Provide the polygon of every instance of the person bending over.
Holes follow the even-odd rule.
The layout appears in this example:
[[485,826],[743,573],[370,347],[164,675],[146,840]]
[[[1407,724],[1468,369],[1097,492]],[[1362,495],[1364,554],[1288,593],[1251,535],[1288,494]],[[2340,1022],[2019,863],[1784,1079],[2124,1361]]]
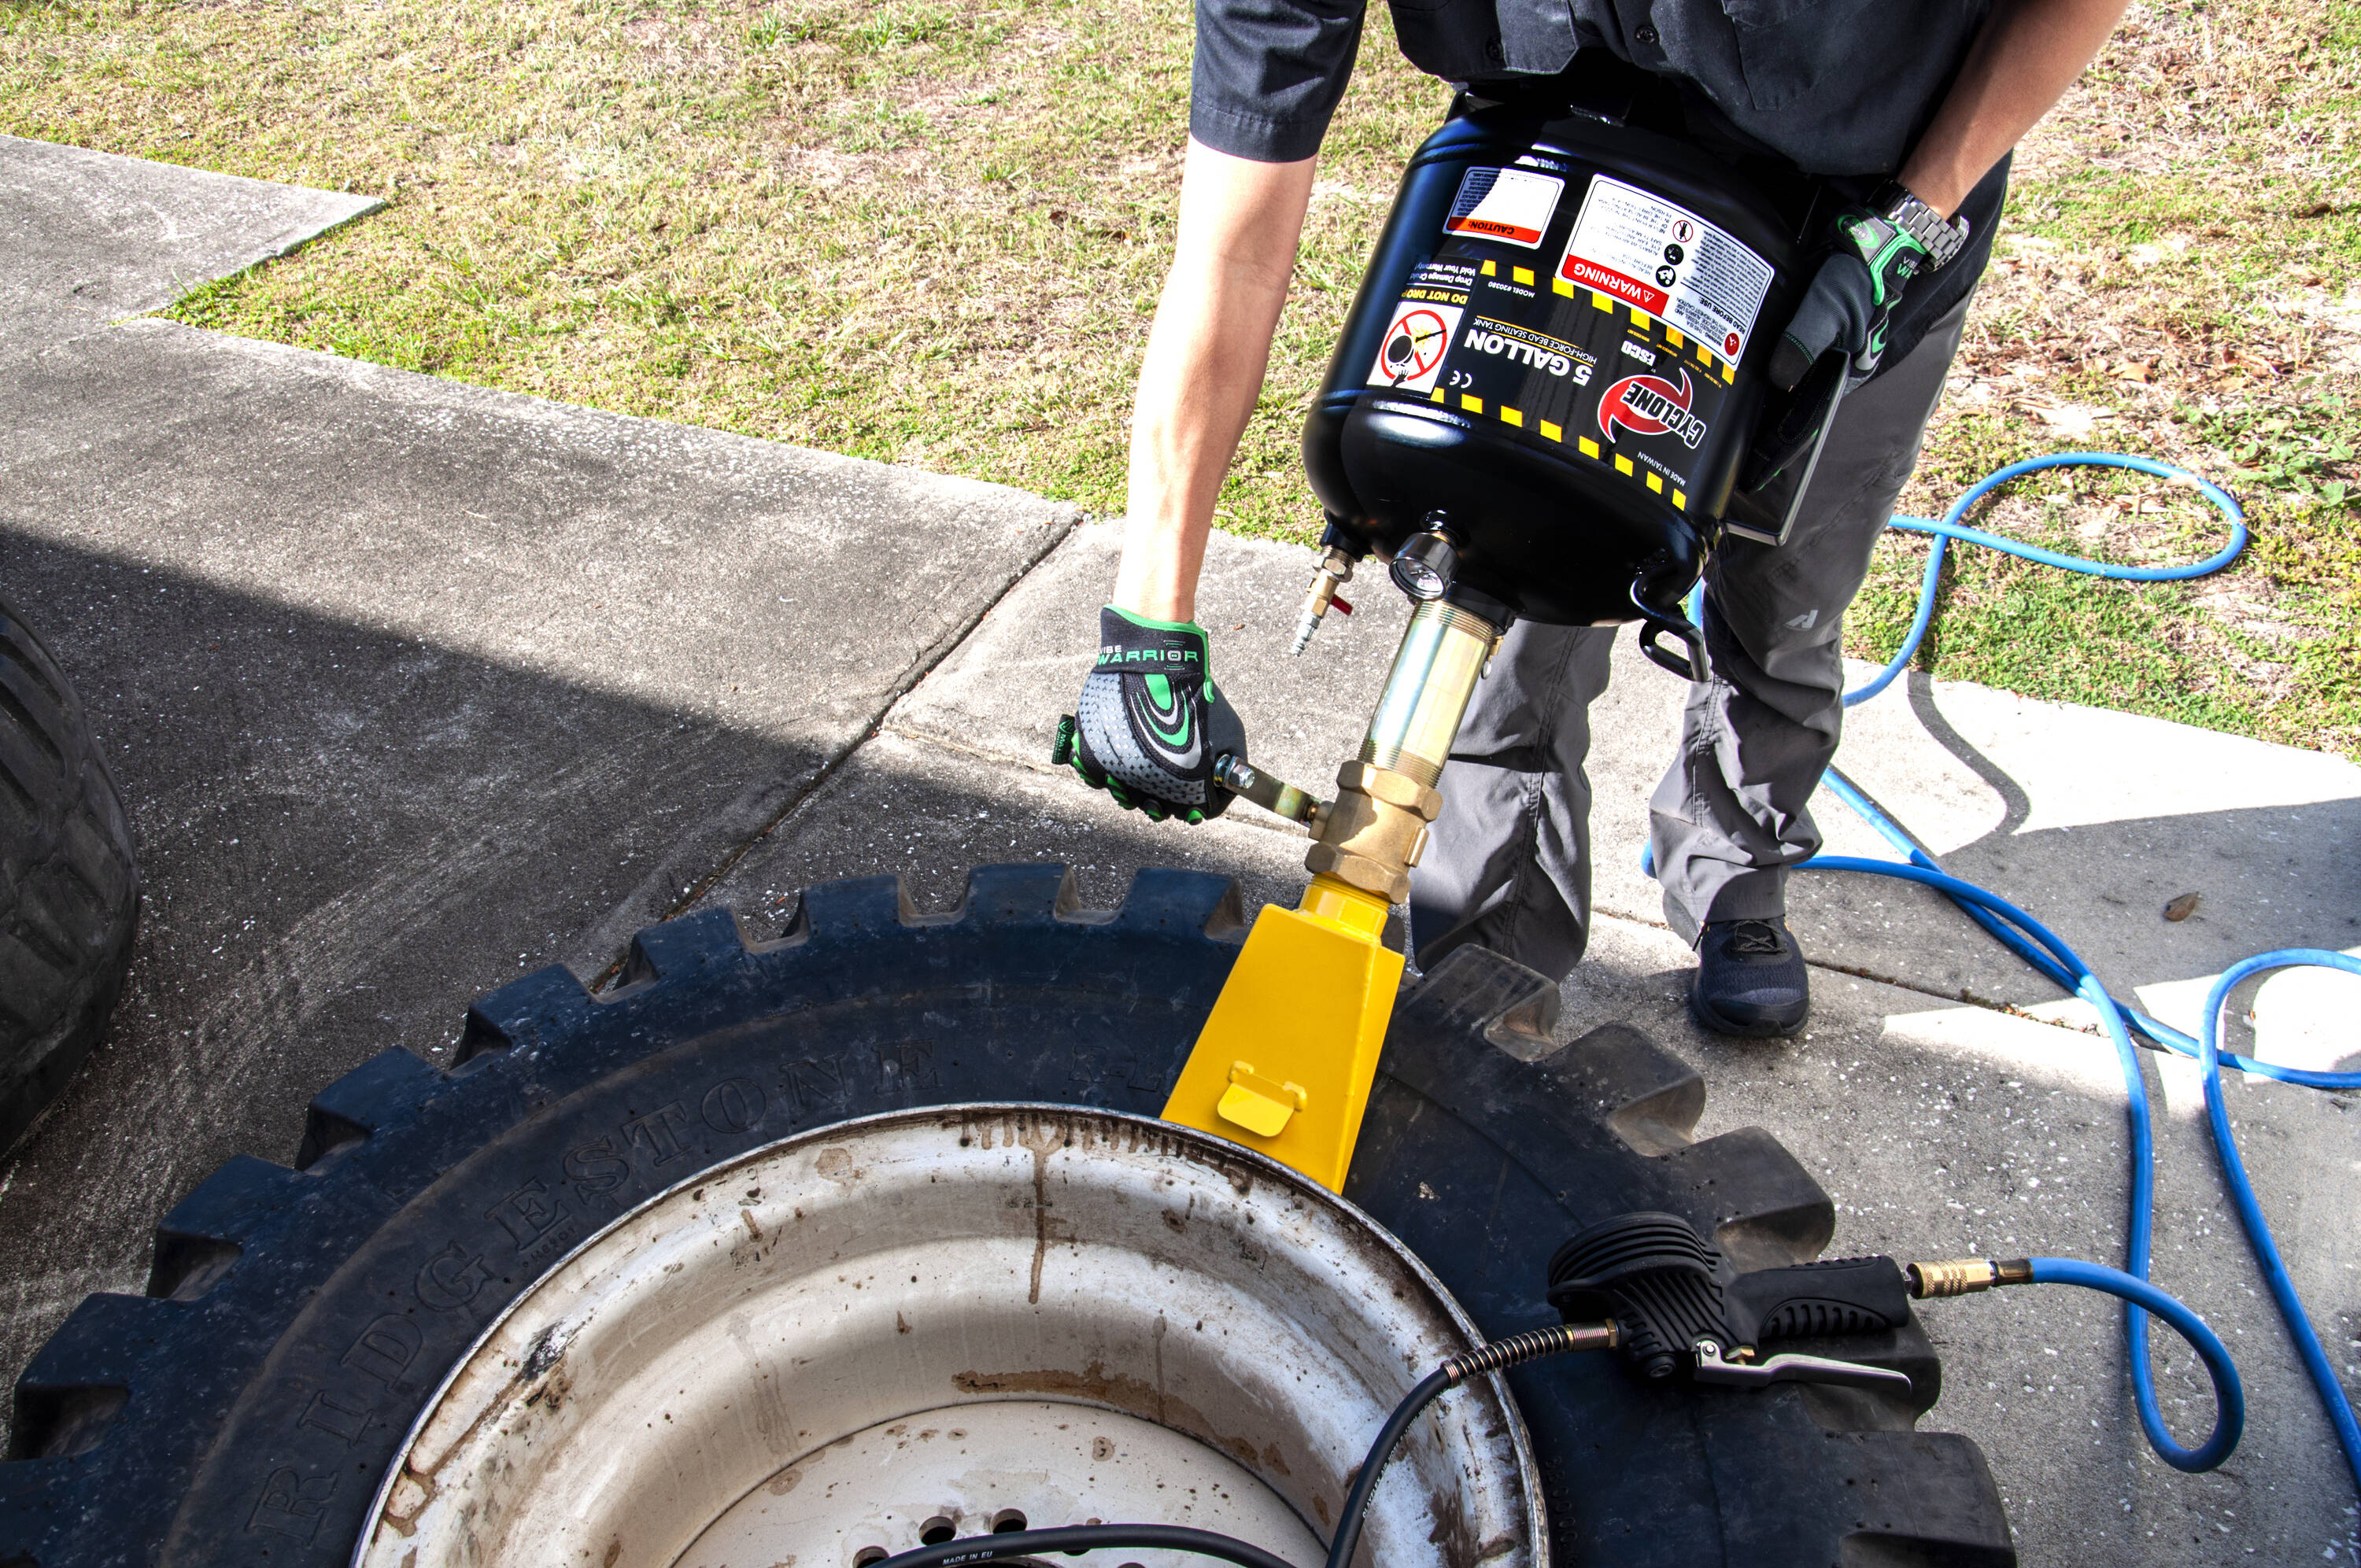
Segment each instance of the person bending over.
[[[2122,14],[2119,0],[1393,0],[1395,32],[1412,64],[1477,96],[1510,94],[1572,70],[1630,76],[1708,154],[1824,182],[1843,206],[1825,260],[1773,354],[1773,379],[1826,348],[1852,356],[1851,378],[1784,544],[1726,536],[1708,566],[1703,622],[1712,674],[1689,691],[1679,749],[1651,800],[1651,843],[1666,919],[1699,953],[1691,1007],[1707,1028],[1750,1037],[1794,1035],[1808,1016],[1807,969],[1784,917],[1786,872],[1821,844],[1806,806],[1839,741],[1842,620],[1921,448],[2004,203],[2010,151],[2089,63]],[[1194,596],[1218,491],[1260,390],[1329,119],[1348,79],[1362,33],[1363,0],[1198,0],[1191,119],[1176,246],[1140,372],[1129,451],[1128,512],[1119,574],[1078,711],[1077,770],[1126,806],[1193,822],[1219,815],[1230,797],[1209,781],[1215,756],[1244,748],[1244,728],[1213,681]],[[1411,938],[1423,965],[1472,940],[1561,980],[1582,957],[1591,908],[1587,707],[1607,685],[1613,630],[1518,622],[1504,637],[1454,746],[1444,803],[1411,892]]]

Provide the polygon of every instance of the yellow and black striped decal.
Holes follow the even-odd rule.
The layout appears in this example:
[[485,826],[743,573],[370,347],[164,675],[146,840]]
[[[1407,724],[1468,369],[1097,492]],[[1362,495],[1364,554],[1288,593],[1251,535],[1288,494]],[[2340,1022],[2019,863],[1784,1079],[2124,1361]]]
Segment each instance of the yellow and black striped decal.
[[1695,461],[1735,381],[1735,367],[1714,349],[1641,309],[1508,260],[1461,256],[1438,258],[1422,268],[1403,300],[1449,301],[1450,340],[1444,356],[1419,383],[1401,388],[1461,415],[1491,420],[1529,442],[1598,466],[1684,512],[1690,508]]

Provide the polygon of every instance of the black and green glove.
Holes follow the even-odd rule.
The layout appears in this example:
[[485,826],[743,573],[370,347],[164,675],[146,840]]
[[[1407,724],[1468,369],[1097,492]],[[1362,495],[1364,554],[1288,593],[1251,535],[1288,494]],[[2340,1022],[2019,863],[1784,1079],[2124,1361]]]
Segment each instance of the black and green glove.
[[1052,761],[1071,765],[1087,784],[1104,789],[1120,805],[1160,821],[1170,815],[1195,824],[1223,813],[1233,795],[1213,782],[1215,761],[1225,754],[1246,760],[1244,726],[1210,678],[1206,632],[1194,623],[1176,623],[1137,617],[1109,605],[1101,611],[1101,652],[1083,686],[1076,715],[1061,718]]
[[1840,351],[1848,357],[1854,386],[1873,373],[1883,350],[1889,316],[1907,284],[1931,256],[1920,239],[1883,217],[1858,208],[1842,214],[1836,223],[1833,252],[1826,258],[1775,345],[1767,369],[1771,381],[1783,390],[1794,390],[1824,354]]

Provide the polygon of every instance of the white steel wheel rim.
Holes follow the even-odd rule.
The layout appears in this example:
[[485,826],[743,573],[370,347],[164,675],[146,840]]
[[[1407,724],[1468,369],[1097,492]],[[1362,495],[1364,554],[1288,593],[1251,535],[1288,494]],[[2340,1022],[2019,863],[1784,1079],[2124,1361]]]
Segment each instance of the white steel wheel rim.
[[[1090,1521],[1184,1524],[1239,1536],[1306,1568],[1318,1562],[1352,1474],[1392,1405],[1439,1362],[1481,1342],[1462,1311],[1414,1255],[1350,1204],[1255,1152],[1158,1120],[1071,1107],[988,1104],[890,1113],[797,1135],[709,1169],[611,1223],[528,1288],[459,1361],[417,1420],[381,1486],[353,1557],[357,1567],[852,1568],[942,1535]],[[1409,1433],[1375,1494],[1359,1563],[1537,1568],[1547,1560],[1539,1489],[1522,1424],[1498,1377],[1447,1393]],[[1067,1561],[1164,1568],[1203,1559],[1129,1549]]]

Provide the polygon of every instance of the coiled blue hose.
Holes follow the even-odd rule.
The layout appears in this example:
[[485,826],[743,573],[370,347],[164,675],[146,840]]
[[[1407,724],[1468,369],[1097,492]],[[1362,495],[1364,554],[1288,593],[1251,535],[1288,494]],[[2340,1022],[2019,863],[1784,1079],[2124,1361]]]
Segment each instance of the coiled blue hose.
[[[2114,1293],[2127,1301],[2126,1339],[2137,1413],[2147,1440],[2165,1462],[2190,1472],[2213,1468],[2235,1448],[2243,1424],[2243,1394],[2222,1343],[2189,1310],[2148,1283],[2153,1217],[2154,1152],[2149,1102],[2131,1033],[2199,1061],[2213,1142],[2252,1249],[2331,1421],[2357,1489],[2361,1487],[2361,1428],[2286,1270],[2235,1145],[2221,1089],[2221,1067],[2311,1088],[2361,1089],[2361,1074],[2292,1069],[2218,1049],[2218,1016],[2236,983],[2268,969],[2315,965],[2361,975],[2361,959],[2316,949],[2286,949],[2242,960],[2216,981],[2196,1039],[2116,1000],[2063,938],[2008,902],[1943,872],[1939,863],[1850,780],[1831,766],[1822,782],[1905,858],[1904,863],[1818,854],[1795,869],[1863,872],[1917,883],[1938,890],[1997,940],[2059,986],[2081,996],[2097,1012],[2125,1072],[2131,1127],[2133,1182],[2126,1273],[2072,1260],[2036,1259],[2036,1279],[2077,1284]],[[2199,475],[2154,459],[2126,455],[2077,452],[2031,458],[1997,470],[1961,495],[1938,521],[1895,515],[1892,526],[1934,536],[1909,633],[1892,660],[1868,683],[1842,696],[1847,707],[1876,696],[1910,663],[1931,624],[1942,562],[1949,541],[1973,543],[2078,574],[2131,581],[2190,580],[2219,572],[2242,554],[2249,537],[2242,510],[2232,496]],[[2230,523],[2231,541],[2202,562],[2174,567],[2128,567],[2063,554],[1963,526],[1961,520],[1974,505],[2001,486],[2040,469],[2114,466],[2187,485],[2214,505]],[[2184,1449],[2170,1436],[2158,1408],[2147,1347],[2147,1313],[2152,1310],[2170,1321],[2199,1352],[2213,1379],[2218,1409],[2215,1431],[2198,1450]],[[1703,614],[1702,582],[1688,601],[1692,621]],[[1653,851],[1642,851],[1642,869],[1653,875]]]
[[2155,1414],[2151,1389],[2140,1410],[2151,1439],[2166,1462],[2185,1472],[2199,1473],[2215,1468],[2234,1451],[2244,1429],[2244,1398],[2240,1378],[2223,1342],[2185,1305],[2136,1275],[2081,1260],[2047,1257],[2030,1258],[2033,1283],[2076,1285],[2114,1295],[2131,1304],[2136,1316],[2150,1311],[2170,1322],[2199,1354],[2212,1377],[2217,1408],[2216,1426],[2205,1443],[2196,1450],[2181,1449],[2168,1437],[2158,1438],[2161,1419]]
[[[2228,1120],[2220,1075],[2222,1066],[2300,1085],[2335,1090],[2361,1088],[2361,1075],[2286,1069],[2219,1050],[2219,1017],[2235,986],[2254,974],[2286,967],[2317,966],[2361,975],[2361,959],[2319,949],[2287,949],[2249,958],[2230,968],[2213,987],[2196,1040],[2114,999],[2085,962],[2057,935],[2010,903],[1942,872],[1939,863],[1852,783],[1832,768],[1825,778],[1834,793],[1907,858],[1906,864],[1820,854],[1796,869],[1865,872],[1917,883],[1941,891],[1982,927],[2055,983],[2080,995],[2094,1008],[2116,1051],[2127,1089],[2134,1177],[2125,1272],[2073,1260],[2035,1259],[2035,1280],[2081,1285],[2113,1293],[2126,1300],[2126,1340],[2138,1417],[2150,1443],[2166,1462],[2189,1472],[2213,1468],[2235,1447],[2243,1423],[2243,1394],[2222,1343],[2184,1306],[2147,1282],[2153,1218],[2154,1150],[2148,1096],[2130,1033],[2199,1060],[2213,1141],[2253,1252],[2334,1431],[2357,1489],[2361,1487],[2361,1429],[2278,1251],[2242,1162]],[[1843,696],[1848,707],[1878,695],[1908,665],[1930,624],[1946,544],[1956,538],[2079,574],[2134,581],[2188,580],[2220,571],[2242,553],[2248,537],[2242,510],[2232,497],[2202,477],[2153,459],[2113,454],[2069,453],[2028,460],[2000,469],[1963,494],[1938,521],[1896,515],[1894,526],[1935,535],[1910,631],[1894,658],[1869,683]],[[2164,568],[2125,567],[2065,555],[1964,527],[1960,521],[1974,504],[2000,486],[2031,472],[2067,466],[2133,469],[2188,485],[2213,503],[2231,523],[2232,540],[2218,553],[2194,565]],[[2190,1340],[2213,1376],[2217,1403],[2216,1430],[2199,1449],[2184,1449],[2169,1435],[2158,1403],[2147,1345],[2147,1313],[2162,1315]]]
[[[1890,521],[1893,527],[1935,536],[1923,573],[1913,624],[1894,656],[1871,682],[1843,696],[1844,706],[1852,707],[1877,696],[1909,665],[1931,624],[1941,569],[1950,540],[1971,543],[2064,570],[2109,579],[2147,582],[2186,580],[2206,576],[2229,565],[2244,550],[2249,538],[2242,510],[2230,495],[2200,476],[2152,458],[2126,455],[2077,452],[2037,456],[2000,468],[1963,493],[1938,521],[1895,514]],[[1978,502],[1999,487],[2033,472],[2059,467],[2113,467],[2141,472],[2194,488],[2226,516],[2232,528],[2232,539],[2216,554],[2194,565],[2167,567],[2123,566],[2059,554],[1963,525],[1960,521]]]
[[[2209,992],[2201,1025],[2200,1060],[2210,1127],[2229,1189],[2259,1266],[2326,1412],[2357,1486],[2361,1486],[2361,1427],[2289,1275],[2243,1165],[2228,1120],[2219,1069],[2224,1059],[2217,1046],[2218,1019],[2235,987],[2252,975],[2286,967],[2321,967],[2361,976],[2361,959],[2333,951],[2300,948],[2277,950],[2243,959],[2223,974]],[[2346,1080],[2346,1086],[2361,1082],[2361,1074],[2324,1074],[2316,1076]]]

